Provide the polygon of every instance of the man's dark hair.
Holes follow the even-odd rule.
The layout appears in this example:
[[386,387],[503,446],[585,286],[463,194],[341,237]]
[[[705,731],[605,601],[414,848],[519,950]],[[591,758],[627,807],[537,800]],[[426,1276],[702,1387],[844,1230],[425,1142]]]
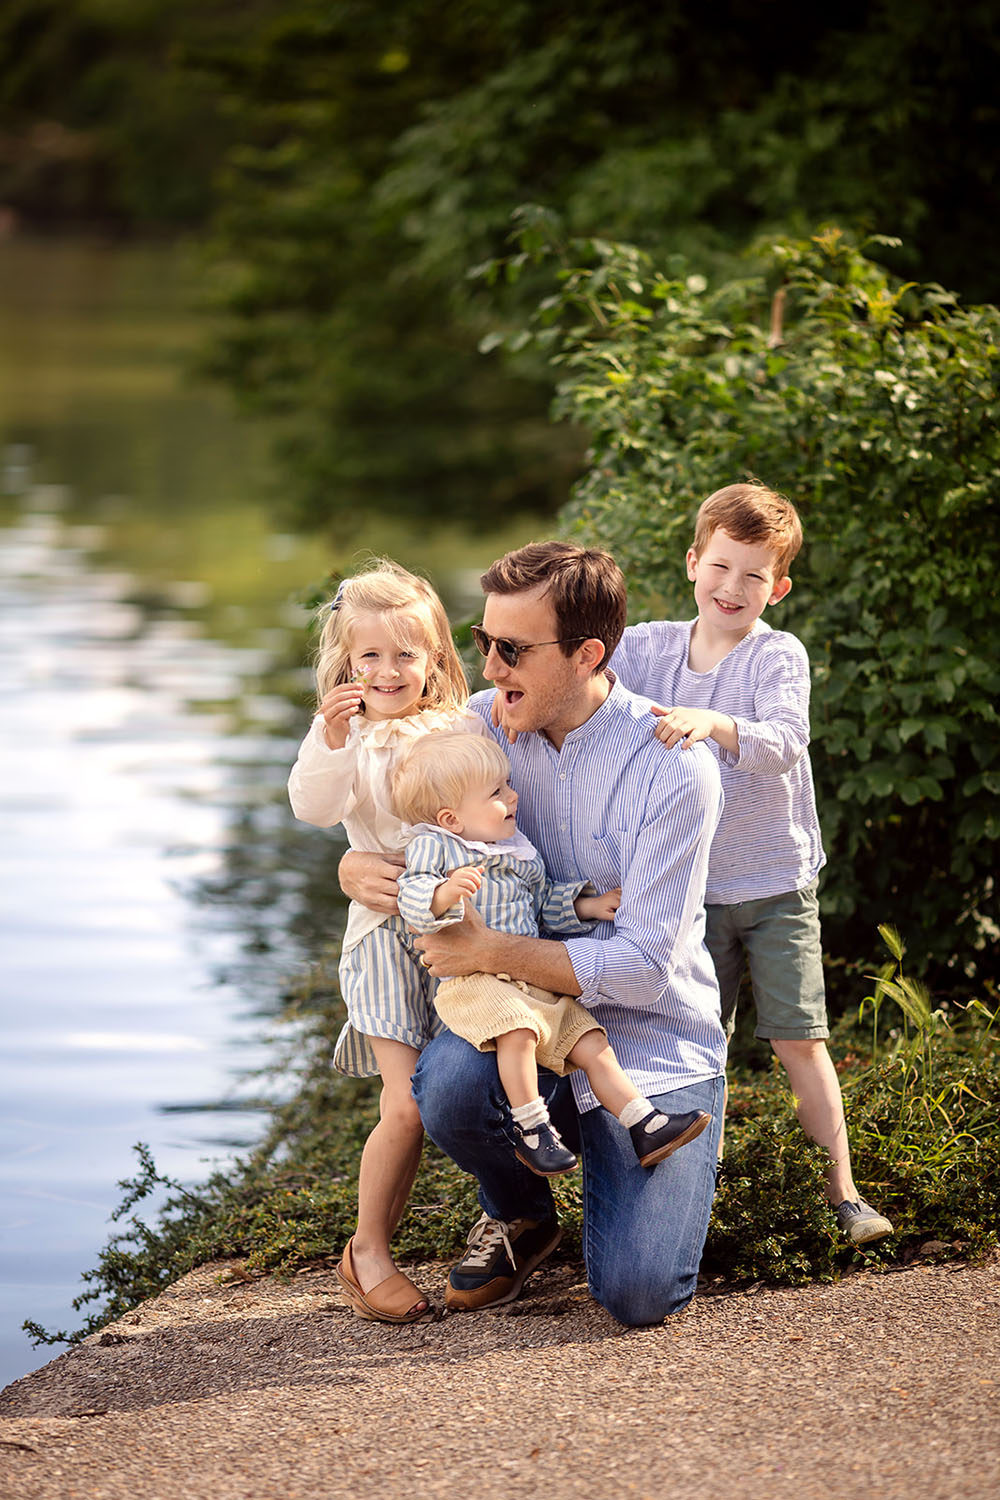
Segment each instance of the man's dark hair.
[[609,552],[554,540],[529,544],[498,559],[480,579],[485,594],[510,595],[546,584],[546,595],[552,602],[563,654],[570,657],[583,639],[596,638],[604,643],[604,656],[595,671],[603,670],[618,644],[627,622],[627,590],[622,572]]

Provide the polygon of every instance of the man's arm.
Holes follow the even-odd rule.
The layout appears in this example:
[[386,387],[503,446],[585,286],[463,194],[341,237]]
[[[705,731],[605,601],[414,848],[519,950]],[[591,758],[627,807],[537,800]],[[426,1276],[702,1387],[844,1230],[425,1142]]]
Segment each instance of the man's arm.
[[398,915],[398,875],[405,867],[405,858],[401,855],[386,855],[349,849],[343,856],[338,867],[338,878],[343,894],[380,915]]
[[505,934],[487,929],[475,912],[446,932],[416,943],[431,959],[431,973],[445,975],[483,971],[506,973],[556,992],[577,996],[585,1006],[608,1002],[644,1008],[655,1005],[673,973],[678,954],[689,956],[692,930],[702,911],[709,850],[721,813],[722,795],[718,769],[710,752],[663,751],[664,761],[650,789],[644,819],[632,849],[623,851],[623,864],[628,857],[613,934],[607,938],[570,938],[564,942]]
[[507,974],[560,994],[579,995],[580,989],[564,943],[540,938],[503,933],[487,927],[478,911],[467,905],[464,920],[439,932],[416,939],[414,945],[429,961],[426,966],[434,977],[455,976],[479,972]]

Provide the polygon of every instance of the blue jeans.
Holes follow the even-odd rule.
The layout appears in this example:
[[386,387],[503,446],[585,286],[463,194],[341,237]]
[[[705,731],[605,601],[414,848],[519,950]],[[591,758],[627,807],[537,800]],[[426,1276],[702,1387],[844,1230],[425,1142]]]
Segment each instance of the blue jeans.
[[[712,1126],[652,1170],[639,1166],[627,1131],[602,1107],[577,1116],[568,1080],[540,1069],[539,1089],[566,1144],[581,1153],[584,1185],[584,1253],[590,1292],[618,1321],[631,1326],[649,1326],[684,1308],[693,1296],[714,1193],[725,1080],[721,1076],[650,1098],[666,1114],[703,1108],[714,1116]],[[450,1033],[443,1033],[423,1050],[412,1082],[426,1132],[437,1146],[479,1181],[479,1204],[489,1216],[506,1221],[522,1217],[543,1221],[555,1213],[549,1182],[525,1169],[514,1154],[510,1114],[492,1053],[481,1053]]]

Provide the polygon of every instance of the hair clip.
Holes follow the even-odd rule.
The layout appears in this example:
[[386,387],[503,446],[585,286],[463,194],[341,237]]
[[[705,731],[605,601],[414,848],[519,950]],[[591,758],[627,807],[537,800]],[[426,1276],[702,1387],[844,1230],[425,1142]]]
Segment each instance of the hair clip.
[[338,610],[340,608],[343,598],[346,580],[341,580],[334,599],[329,603],[328,607],[331,612]]

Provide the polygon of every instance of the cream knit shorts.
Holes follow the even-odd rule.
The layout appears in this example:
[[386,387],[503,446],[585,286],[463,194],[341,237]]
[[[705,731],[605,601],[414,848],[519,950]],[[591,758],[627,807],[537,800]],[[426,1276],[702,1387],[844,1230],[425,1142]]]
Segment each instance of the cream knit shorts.
[[536,1035],[536,1059],[538,1064],[560,1075],[576,1070],[575,1065],[566,1061],[567,1055],[586,1032],[597,1031],[606,1035],[590,1013],[569,996],[561,996],[505,975],[480,973],[443,980],[439,985],[434,1000],[439,1017],[451,1031],[482,1051],[496,1051],[496,1036],[517,1029],[529,1029]]

